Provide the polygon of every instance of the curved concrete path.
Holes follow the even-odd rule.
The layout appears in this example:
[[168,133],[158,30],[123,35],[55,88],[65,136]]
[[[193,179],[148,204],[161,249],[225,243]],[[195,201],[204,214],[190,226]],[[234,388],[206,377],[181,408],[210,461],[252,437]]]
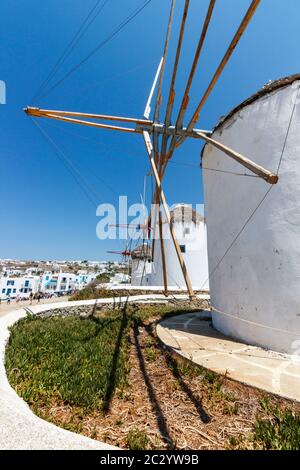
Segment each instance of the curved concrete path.
[[190,360],[208,369],[220,374],[225,374],[232,379],[277,395],[300,402],[300,360],[299,356],[286,355],[256,347],[247,345],[229,338],[216,331],[211,324],[211,312],[198,312],[200,313],[184,314],[164,320],[157,325],[157,333],[160,340],[177,353]]
[[[30,450],[61,450],[82,449],[108,450],[117,448],[63,429],[45,421],[34,415],[28,406],[16,393],[11,387],[7,379],[4,363],[5,349],[6,344],[9,337],[9,327],[22,318],[26,316],[25,308],[29,309],[34,314],[39,314],[45,311],[77,306],[94,305],[96,300],[80,301],[75,301],[69,302],[64,300],[45,304],[27,305],[23,308],[16,309],[16,305],[9,306],[5,305],[0,305],[0,450],[8,449],[13,450],[23,449]],[[166,302],[165,295],[151,295],[133,296],[128,298],[124,297],[117,299],[118,302],[139,302],[141,303]],[[96,304],[115,303],[116,299],[98,299]],[[185,295],[176,295],[175,298],[180,299],[189,298]],[[199,299],[206,299],[210,296],[204,295],[199,295]]]

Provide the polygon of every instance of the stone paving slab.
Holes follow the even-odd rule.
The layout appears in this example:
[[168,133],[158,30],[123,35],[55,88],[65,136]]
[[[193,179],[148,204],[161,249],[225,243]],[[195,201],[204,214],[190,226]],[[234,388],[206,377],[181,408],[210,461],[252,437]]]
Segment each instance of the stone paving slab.
[[295,357],[248,345],[227,337],[216,331],[212,326],[211,321],[207,319],[210,315],[210,311],[188,314],[184,314],[164,320],[157,325],[157,333],[160,340],[177,353],[210,370],[222,374],[226,373],[228,377],[246,384],[289,399],[300,401],[300,363],[295,361]]

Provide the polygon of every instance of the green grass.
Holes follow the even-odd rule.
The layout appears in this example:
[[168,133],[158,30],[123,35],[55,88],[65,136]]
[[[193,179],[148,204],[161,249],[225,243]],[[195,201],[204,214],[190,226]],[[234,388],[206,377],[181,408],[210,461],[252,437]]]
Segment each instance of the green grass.
[[124,290],[120,289],[116,290],[108,290],[104,287],[102,288],[98,288],[94,280],[93,283],[89,284],[89,285],[73,294],[69,299],[70,301],[79,300],[90,300],[102,298],[116,298],[117,301],[121,297],[127,297],[128,295],[132,296],[137,295],[141,295],[146,292],[140,291],[130,291],[129,295],[128,290]]
[[128,432],[127,441],[127,445],[130,450],[145,450],[148,448],[149,444],[149,439],[146,434],[142,431],[137,429],[133,429]]
[[[76,317],[54,317],[46,318],[30,316],[12,326],[9,341],[7,345],[5,363],[9,381],[21,397],[37,411],[37,405],[46,406],[56,401],[81,407],[84,413],[97,409],[108,411],[111,400],[117,389],[120,397],[126,388],[129,369],[129,338],[130,330],[134,324],[139,325],[153,316],[154,311],[160,317],[172,314],[183,313],[181,309],[163,306],[155,306],[155,310],[150,306],[139,307],[130,305],[126,309],[104,312],[100,312],[99,317],[80,318]],[[157,351],[149,344],[148,361],[154,360]]]
[[126,384],[128,361],[128,317],[118,312],[110,312],[110,318],[92,319],[85,319],[73,317],[57,318],[28,318],[14,325],[11,329],[11,334],[6,351],[6,365],[9,381],[19,394],[31,405],[37,402],[46,404],[54,398],[70,404],[79,406],[86,410],[94,409],[100,406],[104,406],[106,400],[110,398],[115,388],[123,388]]
[[300,450],[300,414],[290,409],[281,409],[272,403],[270,397],[265,396],[260,401],[260,405],[264,414],[257,414],[253,431],[249,436],[240,435],[236,437],[232,437],[228,443],[236,449],[245,449],[278,450]]
[[296,414],[289,410],[279,410],[278,408],[273,410],[271,417],[264,419],[258,417],[256,421],[253,439],[259,446],[266,450],[300,450],[300,413]]

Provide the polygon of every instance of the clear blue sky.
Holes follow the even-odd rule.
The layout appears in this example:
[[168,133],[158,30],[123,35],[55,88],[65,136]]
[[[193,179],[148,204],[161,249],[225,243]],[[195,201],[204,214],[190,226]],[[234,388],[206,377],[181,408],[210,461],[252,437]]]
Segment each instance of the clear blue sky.
[[[1,4],[0,27],[1,34],[0,49],[1,58],[0,79],[5,81],[7,86],[7,105],[0,105],[0,224],[0,258],[8,257],[27,259],[107,259],[106,250],[122,248],[121,242],[99,241],[95,232],[97,221],[95,207],[30,119],[22,111],[23,106],[36,105],[47,108],[134,116],[141,117],[162,51],[170,0],[154,0],[120,33],[51,93],[37,102],[32,102],[33,96],[97,0],[3,0]],[[252,22],[204,109],[198,127],[211,128],[221,116],[270,80],[299,72],[300,5],[298,0],[263,0]],[[143,186],[143,179],[149,167],[141,136],[120,134],[51,121],[39,120],[40,124],[63,150],[87,183],[98,202],[117,203],[118,194],[128,195],[129,203],[139,202]],[[189,111],[193,111],[250,3],[250,0],[218,0],[208,37],[193,86]],[[115,28],[129,13],[142,4],[143,0],[109,0],[102,12],[55,76],[53,83],[81,60]],[[170,163],[165,181],[165,190],[169,204],[177,202],[199,203],[203,201],[201,174],[196,167]],[[201,29],[208,0],[192,0],[176,88],[178,105]],[[173,157],[176,162],[197,165],[201,148],[200,142],[186,142]],[[168,82],[184,0],[177,0],[175,19],[165,83]]]

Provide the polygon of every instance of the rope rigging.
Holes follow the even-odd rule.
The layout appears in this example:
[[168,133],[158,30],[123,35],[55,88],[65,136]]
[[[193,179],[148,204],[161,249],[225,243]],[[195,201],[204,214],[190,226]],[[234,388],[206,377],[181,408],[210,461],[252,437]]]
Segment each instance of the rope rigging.
[[62,83],[72,74],[85,63],[100,50],[108,43],[137,16],[141,13],[152,0],[148,0],[141,5],[141,6],[136,9],[124,20],[104,39],[88,54],[76,65],[69,70],[64,76],[50,87],[46,93],[40,94],[39,99],[43,98],[47,96]]
[[286,147],[290,131],[296,108],[297,104],[298,104],[298,100],[300,88],[300,84],[298,87],[298,88],[294,103],[291,114],[287,129],[287,132],[285,137],[281,155],[280,158],[277,170],[277,174],[278,176],[281,166],[282,162]]
[[92,24],[102,11],[109,0],[104,0],[98,11],[94,15],[90,20],[90,18],[93,14],[99,5],[102,0],[97,0],[96,4],[92,8],[71,41],[67,46],[60,57],[57,61],[52,69],[46,78],[42,83],[32,99],[32,103],[33,102],[38,99],[39,96],[42,92],[42,90],[45,90],[48,84],[55,75],[59,69],[70,55],[83,36],[87,31]]
[[205,285],[208,280],[210,281],[212,277],[215,273],[224,259],[230,251],[234,245],[246,228],[267,197],[270,193],[274,186],[270,186],[267,191],[262,198],[245,222],[242,227],[234,238],[233,240],[220,259],[216,265],[211,271],[208,278],[206,280],[202,285],[201,288]]
[[[256,207],[238,233],[217,264],[213,269],[209,276],[209,280],[210,280],[224,259],[238,239],[244,231],[254,216],[269,194],[273,187],[274,186],[270,186],[266,193]],[[285,136],[282,151],[280,157],[276,174],[278,175],[280,170],[284,155],[294,116],[297,104],[298,104],[298,99],[300,88],[300,84],[298,87],[296,96],[294,101]],[[258,177],[255,175],[243,175],[245,176]],[[215,171],[222,171],[220,170],[212,170]],[[225,170],[221,172],[226,173]],[[207,279],[203,285],[208,281]]]
[[66,154],[51,137],[46,131],[36,120],[32,119],[32,123],[33,122],[44,139],[51,145],[54,150],[56,154],[73,177],[79,186],[93,206],[95,208],[97,208],[99,204],[99,196],[93,189],[82,175],[81,173],[76,167],[72,161],[68,158]]
[[[70,136],[78,137],[83,140],[90,142],[99,146],[103,146],[103,144],[106,148],[108,146],[99,141],[97,141],[86,136],[80,135],[82,134],[72,132],[54,124],[49,122],[49,125],[60,130],[62,132],[67,135],[72,135]],[[85,170],[89,172],[92,176],[100,181],[114,196],[119,197],[119,195],[104,179],[100,177],[98,173],[95,173],[95,170],[87,166],[86,161],[85,164]],[[35,124],[37,123],[33,120]]]

